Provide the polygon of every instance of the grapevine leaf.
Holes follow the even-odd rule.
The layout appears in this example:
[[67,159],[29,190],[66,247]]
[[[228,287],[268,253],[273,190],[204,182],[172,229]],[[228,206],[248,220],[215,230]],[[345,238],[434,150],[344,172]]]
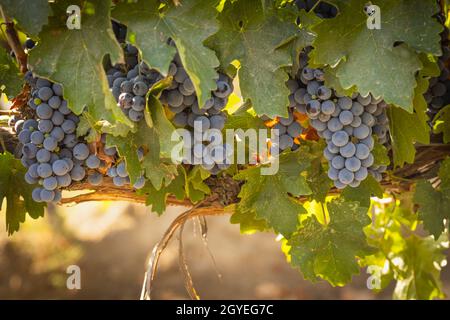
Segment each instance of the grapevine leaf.
[[395,167],[402,166],[405,162],[409,163],[413,163],[415,156],[415,151],[414,142],[419,142],[424,144],[428,144],[430,140],[429,136],[430,128],[428,124],[428,118],[426,114],[427,108],[427,104],[422,95],[428,90],[428,80],[419,76],[419,77],[415,91],[414,103],[415,113],[409,113],[402,109],[392,106],[387,109],[387,114],[389,119],[390,137],[391,135],[393,154],[393,163]]
[[333,182],[329,178],[327,173],[324,169],[322,165],[322,160],[323,150],[325,147],[325,141],[321,141],[318,143],[314,143],[311,148],[310,151],[312,159],[311,164],[307,171],[307,179],[312,191],[310,198],[319,202],[325,202],[325,199],[329,191],[333,185]]
[[141,174],[142,170],[141,164],[138,158],[137,149],[142,146],[137,144],[137,140],[135,135],[129,134],[127,138],[118,136],[116,137],[108,135],[106,142],[107,147],[116,147],[118,151],[119,156],[123,157],[125,161],[128,174],[129,174],[131,184],[134,184]]
[[287,116],[287,108],[289,91],[285,84],[288,78],[287,74],[281,67],[292,65],[292,60],[290,54],[289,46],[280,47],[295,39],[299,32],[303,32],[295,24],[280,21],[271,10],[264,12],[260,2],[256,0],[227,2],[223,11],[220,16],[220,30],[208,40],[208,45],[215,50],[221,63],[224,68],[234,60],[239,60],[241,65],[238,73],[243,100],[251,100],[253,106],[258,115],[264,114],[272,118],[278,115]]
[[19,230],[20,224],[21,223],[25,222],[26,214],[35,219],[44,215],[44,204],[34,202],[32,198],[32,190],[35,188],[25,182],[24,177],[26,170],[22,165],[20,160],[15,159],[13,155],[9,153],[0,154],[0,209],[1,211],[4,198],[6,198],[6,229],[9,235],[10,235]]
[[397,283],[394,292],[394,299],[418,299],[422,300],[426,299],[443,298],[444,296],[442,284],[440,280],[440,273],[441,267],[445,265],[446,261],[446,256],[443,251],[448,248],[447,239],[435,241],[432,237],[422,238],[413,234],[411,237],[407,238],[405,247],[400,253],[402,263],[397,266]]
[[[68,105],[75,114],[80,114],[87,107],[94,119],[104,121],[107,132],[115,135],[119,134],[123,135],[127,133],[127,128],[132,126],[131,122],[118,107],[114,98],[108,87],[108,83],[102,62],[105,56],[109,55],[113,63],[123,61],[123,53],[114,36],[111,25],[109,12],[110,0],[102,1],[84,1],[82,6],[80,1],[74,1],[64,0],[52,6],[54,15],[50,20],[49,25],[44,27],[39,36],[41,40],[37,46],[30,52],[29,63],[32,71],[36,74],[62,84],[64,88],[64,96],[68,101]],[[66,7],[76,3],[82,7],[81,18],[81,30],[69,30],[66,25]]]
[[301,204],[289,196],[289,194],[296,196],[312,194],[312,192],[305,178],[301,173],[307,170],[310,165],[310,158],[306,148],[300,148],[298,152],[284,153],[280,156],[278,173],[271,175],[261,175],[261,167],[256,167],[248,168],[238,173],[234,179],[246,181],[242,187],[239,196],[241,200],[236,208],[238,213],[251,215],[255,213],[255,218],[259,220],[263,219],[267,221],[267,224],[277,232],[287,236],[293,233],[296,229],[299,214],[304,214],[306,211]]
[[167,74],[170,63],[176,53],[176,49],[168,44],[169,37],[175,42],[183,65],[194,84],[200,106],[204,106],[205,101],[210,98],[210,92],[216,89],[216,83],[217,73],[215,68],[219,66],[219,62],[213,51],[203,45],[204,40],[213,34],[218,30],[218,24],[216,18],[217,12],[214,7],[216,1],[210,0],[184,0],[181,6],[176,6],[168,3],[160,9],[160,2],[155,0],[141,0],[135,3],[121,3],[113,10],[113,16],[127,26],[134,33],[137,45],[140,49],[144,60],[152,67],[159,70],[162,74]]
[[0,93],[5,93],[9,99],[15,96],[20,92],[23,82],[21,75],[16,63],[3,48],[0,51]]
[[341,84],[333,69],[328,66],[324,68],[323,69],[325,73],[325,79],[324,83],[329,87],[334,89],[338,94],[351,97],[353,93],[357,92],[357,87],[353,86],[347,89],[344,89]]
[[166,202],[168,195],[173,194],[179,200],[183,200],[185,197],[185,184],[186,174],[183,167],[179,167],[178,174],[174,180],[172,180],[168,186],[164,186],[158,191],[151,183],[147,183],[142,189],[138,191],[138,194],[148,194],[146,201],[146,205],[152,207],[152,210],[160,215],[165,211],[166,207]]
[[154,95],[149,95],[147,102],[147,109],[151,115],[153,127],[158,135],[159,139],[161,157],[170,158],[172,150],[177,144],[177,138],[180,136],[175,134],[174,138],[172,140],[172,135],[174,135],[175,128],[172,123],[168,120],[163,107],[160,101]]
[[419,181],[416,186],[416,191],[414,197],[414,202],[420,206],[419,212],[419,218],[423,221],[425,229],[429,231],[437,239],[441,235],[444,230],[444,219],[449,218],[450,206],[450,201],[440,192],[435,190],[429,181]]
[[77,127],[76,131],[77,137],[82,137],[89,143],[96,142],[94,141],[99,141],[100,137],[98,130],[102,127],[97,125],[96,124],[94,120],[90,114],[86,112],[82,112],[84,113],[79,117],[80,121],[77,125]]
[[244,112],[239,112],[233,113],[231,117],[230,116],[225,125],[225,129],[240,129],[245,130],[250,129],[262,129],[266,128],[261,118],[254,115],[246,111],[242,111]]
[[207,194],[211,192],[209,186],[204,182],[211,174],[200,166],[195,166],[189,173],[187,176],[187,182],[185,188],[186,194],[189,199],[194,203],[203,200]]
[[301,32],[299,32],[297,38],[293,41],[289,43],[293,64],[292,71],[292,75],[296,74],[299,68],[299,59],[301,51],[305,48],[312,45],[315,35],[309,29],[314,25],[320,23],[321,19],[313,12],[307,12],[304,10],[299,11],[297,6],[294,4],[290,4],[277,9],[277,16],[283,20],[287,22],[291,22],[297,24],[297,20],[300,22],[299,27],[301,28]]
[[420,57],[424,67],[419,73],[413,101],[415,112],[410,114],[400,109],[391,106],[387,110],[387,114],[389,118],[390,136],[391,136],[393,153],[393,162],[394,166],[403,166],[404,162],[411,163],[414,161],[416,151],[414,147],[414,142],[420,142],[424,144],[429,144],[430,128],[428,124],[428,117],[426,113],[427,109],[427,103],[424,97],[424,93],[428,90],[429,84],[428,76],[436,76],[436,64],[431,64],[425,56],[421,55]]
[[326,225],[320,224],[315,216],[311,216],[304,220],[300,229],[289,241],[291,262],[294,266],[300,268],[305,278],[315,282],[320,278],[324,279],[334,286],[342,286],[351,281],[352,275],[359,273],[359,268],[355,257],[362,257],[371,253],[371,249],[367,243],[363,228],[371,222],[367,214],[367,208],[359,206],[357,202],[345,202],[341,199],[337,199],[327,203],[327,207],[330,217],[330,222]]
[[342,196],[348,201],[355,201],[359,202],[360,206],[368,208],[370,207],[370,197],[375,196],[379,198],[383,198],[383,191],[379,183],[374,179],[372,175],[369,175],[358,187],[354,188],[347,188],[342,192]]
[[449,158],[442,163],[439,172],[439,176],[441,180],[441,185],[438,191],[434,189],[430,182],[423,180],[419,181],[416,186],[416,190],[414,196],[414,202],[419,205],[419,211],[418,209],[419,218],[423,221],[425,229],[427,229],[437,240],[444,230],[444,219],[450,219],[450,158]]
[[269,228],[266,221],[263,219],[257,219],[256,214],[254,210],[246,211],[241,211],[242,207],[234,206],[234,212],[230,219],[230,223],[235,224],[240,224],[240,232],[244,234],[252,234],[259,231],[260,232],[267,230]]
[[[382,96],[387,103],[397,105],[407,111],[412,113],[416,71],[422,67],[415,51],[437,55],[441,55],[440,42],[440,34],[442,27],[433,16],[440,11],[436,2],[432,0],[389,0],[377,3],[380,8],[381,16],[381,30],[371,30],[366,26],[367,16],[363,10],[367,0],[351,0],[339,4],[340,13],[335,19],[327,19],[312,28],[317,35],[314,44],[314,50],[311,55],[312,62],[317,65],[328,65],[335,68],[335,72],[344,90],[356,85],[361,94],[365,95],[370,92],[376,96]],[[404,44],[395,46],[399,42]]]
[[298,15],[299,17],[300,25],[304,27],[311,27],[321,23],[322,19],[316,15],[316,13],[312,11],[309,11],[309,12],[303,9],[301,10],[300,10]]
[[374,165],[377,166],[387,166],[390,164],[390,160],[387,149],[386,147],[378,142],[376,136],[374,146],[372,153],[374,157]]
[[6,16],[13,17],[18,23],[20,28],[26,33],[33,36],[37,36],[41,30],[44,25],[47,24],[50,11],[48,0],[35,0],[31,1],[23,0],[0,0],[0,4],[5,12]]

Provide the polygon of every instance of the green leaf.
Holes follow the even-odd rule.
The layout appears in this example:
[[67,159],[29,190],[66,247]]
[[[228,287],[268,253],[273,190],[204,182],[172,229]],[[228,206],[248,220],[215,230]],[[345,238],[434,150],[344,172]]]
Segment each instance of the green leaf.
[[384,145],[380,144],[376,136],[374,136],[375,144],[374,142],[374,147],[372,151],[372,153],[374,157],[374,165],[377,166],[387,166],[390,164],[390,160],[387,149]]
[[345,188],[341,195],[348,201],[355,201],[359,202],[360,206],[368,208],[370,207],[370,197],[375,196],[379,198],[383,198],[383,190],[378,182],[374,179],[372,175],[369,175],[358,187],[354,188]]
[[151,183],[147,183],[142,189],[138,191],[138,194],[147,194],[146,205],[152,207],[152,210],[156,212],[160,215],[165,211],[166,207],[166,200],[169,195],[173,195],[179,200],[183,200],[185,197],[185,193],[186,173],[183,167],[179,166],[178,174],[174,180],[172,180],[168,186],[163,186],[161,189],[157,190]]
[[370,220],[368,216],[366,207],[360,207],[357,202],[345,202],[341,199],[336,199],[326,204],[330,218],[330,222],[326,225],[320,224],[315,216],[311,216],[304,220],[301,227],[288,242],[290,248],[291,263],[300,269],[306,279],[316,281],[320,278],[327,280],[332,286],[342,286],[351,281],[352,275],[360,273],[356,257],[363,257],[371,253],[371,249],[367,244],[363,229],[366,225],[370,224]]
[[446,264],[446,256],[443,251],[448,249],[448,238],[436,241],[430,237],[423,238],[413,235],[406,239],[406,246],[400,253],[402,263],[397,265],[397,284],[394,290],[394,299],[418,299],[422,300],[427,299],[444,298],[443,287],[440,278],[440,274],[441,268]]
[[9,99],[17,95],[20,91],[23,83],[23,79],[18,68],[16,63],[2,47],[0,50],[0,93],[5,93]]
[[[108,83],[102,62],[105,56],[109,55],[112,62],[123,62],[123,52],[116,40],[111,25],[109,10],[111,5],[110,0],[100,1],[84,1],[82,6],[80,1],[64,0],[52,6],[54,14],[48,26],[45,26],[39,35],[41,42],[30,52],[29,63],[32,71],[39,76],[50,79],[64,86],[64,98],[68,100],[68,106],[76,114],[80,114],[87,106],[89,112],[96,121],[103,120],[108,133],[125,135],[132,123],[121,111],[108,87]],[[82,8],[81,17],[81,30],[69,30],[66,25],[66,10],[68,6],[76,3]]]
[[79,117],[80,121],[77,125],[77,127],[76,131],[77,137],[82,137],[89,143],[95,142],[100,140],[100,135],[98,131],[101,127],[101,126],[96,125],[95,121],[94,120],[90,114],[86,112],[85,112]]
[[[432,0],[388,0],[376,3],[381,9],[381,29],[369,30],[366,25],[367,16],[363,10],[367,0],[339,1],[340,14],[335,19],[327,19],[312,28],[317,35],[313,45],[314,49],[311,55],[311,59],[315,65],[328,65],[334,68],[336,75],[345,90],[355,85],[363,96],[370,92],[376,97],[382,96],[387,103],[397,105],[407,111],[412,112],[414,89],[416,85],[415,74],[422,66],[415,51],[441,56],[440,41],[440,34],[442,27],[434,16],[439,10],[436,2]],[[402,45],[394,46],[399,41]]]
[[0,4],[6,15],[15,19],[18,23],[20,28],[27,34],[33,36],[37,36],[41,30],[44,25],[48,23],[48,17],[50,13],[50,8],[47,0],[35,0],[31,1],[27,0],[0,0]]
[[414,98],[413,102],[415,113],[409,113],[399,108],[391,106],[387,109],[387,113],[389,120],[390,135],[392,144],[393,156],[393,161],[394,167],[403,166],[405,162],[413,164],[416,151],[414,146],[414,142],[419,142],[425,144],[429,144],[430,140],[430,127],[428,124],[427,107],[427,103],[423,95],[428,90],[429,84],[428,77],[435,75],[436,70],[424,55],[420,55],[424,68],[418,73],[417,86],[414,92]]
[[310,195],[312,192],[305,178],[301,173],[306,171],[309,167],[311,158],[306,147],[301,147],[298,152],[284,153],[280,156],[279,171],[273,175],[261,175],[261,167],[253,167],[240,171],[234,178],[238,180],[244,180],[246,181],[241,188],[239,195],[240,201],[236,208],[236,212],[241,215],[246,214],[250,215],[255,214],[256,221],[263,219],[267,221],[267,225],[274,229],[275,232],[280,233],[287,237],[295,231],[297,226],[299,214],[303,214],[307,212],[300,203],[290,196]]
[[329,87],[334,89],[338,94],[351,97],[353,93],[358,92],[356,87],[354,86],[351,87],[347,89],[344,89],[341,84],[333,69],[328,66],[324,68],[323,69],[325,73],[325,82],[324,80],[325,85]]
[[2,208],[2,203],[6,197],[6,229],[9,235],[10,235],[19,230],[20,224],[21,223],[25,222],[26,214],[35,219],[44,215],[44,204],[40,203],[34,202],[32,198],[32,190],[35,188],[25,182],[24,177],[26,170],[22,165],[20,161],[16,159],[9,153],[0,154],[0,211]]
[[422,180],[417,183],[414,197],[414,201],[419,207],[418,213],[421,220],[423,221],[425,229],[429,231],[437,240],[444,230],[445,226],[444,223],[444,219],[450,219],[450,158],[448,158],[442,162],[439,172],[439,176],[441,180],[441,185],[438,191],[434,189],[430,182]]
[[244,111],[240,112],[234,113],[228,118],[224,129],[240,129],[244,130],[253,129],[262,129],[266,128],[266,127],[260,117],[256,116],[248,111]]
[[230,219],[230,223],[235,224],[240,224],[240,232],[244,234],[252,234],[256,232],[261,232],[269,229],[266,220],[262,219],[257,219],[256,214],[254,210],[250,210],[242,211],[243,208],[235,205],[234,208],[233,214]]
[[192,201],[190,202],[196,203],[204,199],[207,194],[210,194],[211,191],[208,185],[204,182],[211,174],[200,166],[195,166],[187,175],[187,182],[185,188],[186,193],[187,197]]
[[417,111],[411,114],[397,107],[389,107],[386,112],[389,119],[390,136],[391,136],[393,155],[393,161],[394,167],[403,166],[405,162],[410,163],[414,163],[415,151],[414,142],[420,142],[424,144],[429,144],[429,128],[426,119],[422,116],[425,114],[421,105],[416,105]]
[[322,162],[323,158],[323,150],[326,146],[324,141],[322,140],[317,143],[312,143],[310,151],[312,157],[311,164],[307,172],[307,179],[312,191],[310,198],[319,202],[325,202],[327,195],[333,184],[332,180],[328,176],[327,172],[323,166]]
[[272,10],[263,11],[260,1],[254,0],[245,1],[227,2],[223,11],[220,16],[220,30],[209,39],[207,44],[217,52],[222,67],[224,68],[234,60],[240,60],[239,79],[240,87],[244,100],[250,99],[254,108],[258,115],[264,114],[272,118],[278,115],[287,117],[287,108],[289,91],[285,84],[288,79],[288,75],[281,67],[293,65],[288,44],[302,31],[292,23],[284,22],[277,18]]
[[297,38],[293,41],[291,41],[288,45],[290,49],[292,57],[291,58],[293,62],[292,75],[294,77],[299,68],[299,60],[301,51],[305,48],[312,45],[315,35],[309,30],[312,26],[321,22],[321,19],[313,12],[307,12],[304,10],[299,11],[297,6],[293,3],[282,7],[277,9],[277,16],[288,23],[293,23],[297,24],[297,21],[300,21],[301,32],[299,32]]
[[420,206],[419,212],[419,218],[423,221],[425,229],[429,231],[437,239],[441,235],[444,230],[444,219],[449,218],[450,206],[450,201],[440,192],[436,191],[428,181],[419,181],[416,186],[416,189],[414,197],[414,202]]
[[170,63],[176,53],[176,49],[167,43],[170,37],[175,43],[183,65],[194,84],[200,106],[203,106],[216,86],[217,73],[215,69],[219,66],[219,62],[213,51],[203,45],[204,40],[213,34],[218,30],[218,24],[216,18],[217,12],[214,7],[216,1],[210,0],[183,0],[182,5],[176,6],[170,2],[166,3],[164,7],[160,8],[160,1],[152,0],[141,0],[135,3],[120,3],[113,11],[113,17],[125,24],[134,33],[137,45],[141,51],[143,59],[152,67],[159,70],[162,74],[167,74]]
[[152,119],[153,127],[159,137],[160,153],[162,157],[169,158],[171,157],[171,153],[173,149],[178,143],[176,140],[172,142],[172,136],[175,130],[175,128],[172,123],[168,120],[163,107],[160,101],[154,95],[149,95],[147,99],[147,104],[146,109],[150,114]]

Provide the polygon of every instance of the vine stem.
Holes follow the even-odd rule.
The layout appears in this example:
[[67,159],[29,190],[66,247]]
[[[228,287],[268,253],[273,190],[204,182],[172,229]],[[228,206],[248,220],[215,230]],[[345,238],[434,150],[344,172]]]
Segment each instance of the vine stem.
[[20,112],[12,110],[0,110],[0,115],[5,115],[9,116],[16,115],[20,115]]
[[193,286],[193,282],[185,261],[182,242],[181,238],[184,225],[187,221],[195,217],[203,216],[220,215],[227,213],[222,206],[217,204],[213,205],[206,199],[179,215],[170,225],[159,242],[153,248],[149,261],[147,270],[145,274],[141,294],[141,300],[150,300],[154,281],[158,267],[161,255],[178,229],[180,230],[179,251],[179,259],[185,280],[185,285],[188,292],[192,299],[199,299],[199,296]]
[[21,72],[24,73],[27,71],[27,57],[21,44],[16,30],[14,26],[14,22],[4,13],[2,6],[0,6],[0,14],[6,26],[6,31],[5,29],[6,37],[7,41],[10,47],[13,51],[17,60]]

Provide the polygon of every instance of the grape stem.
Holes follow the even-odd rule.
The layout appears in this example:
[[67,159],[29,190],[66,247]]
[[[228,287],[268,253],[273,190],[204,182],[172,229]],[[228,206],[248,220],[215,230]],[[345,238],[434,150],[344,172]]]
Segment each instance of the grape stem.
[[187,267],[183,253],[182,232],[187,221],[195,217],[211,215],[222,215],[228,213],[217,202],[205,199],[181,214],[173,221],[159,242],[154,246],[148,265],[147,271],[145,274],[141,296],[141,300],[150,300],[151,298],[152,285],[156,274],[159,262],[159,258],[170,241],[175,234],[177,230],[180,230],[179,245],[179,261],[185,280],[185,287],[192,299],[198,299],[200,298],[193,286],[193,282]]
[[0,6],[0,15],[3,20],[6,27],[5,31],[8,44],[14,53],[18,63],[21,72],[24,73],[27,71],[27,57],[21,44],[16,30],[14,26],[14,22],[4,13],[2,6]]

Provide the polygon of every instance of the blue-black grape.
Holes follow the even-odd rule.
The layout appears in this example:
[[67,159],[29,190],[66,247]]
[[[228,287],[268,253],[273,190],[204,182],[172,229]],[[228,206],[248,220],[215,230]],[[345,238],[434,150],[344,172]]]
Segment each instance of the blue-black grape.
[[36,112],[37,116],[41,119],[51,119],[53,113],[53,109],[47,104],[43,103],[37,106]]
[[50,177],[52,174],[52,168],[50,164],[46,163],[42,163],[38,165],[37,170],[37,174],[38,172],[39,177],[44,178]]
[[97,169],[100,165],[100,160],[96,155],[92,154],[85,160],[85,162],[88,168],[95,169]]
[[47,190],[55,190],[57,188],[58,184],[56,177],[52,176],[51,176],[44,179],[43,180],[43,187]]
[[64,160],[56,160],[52,165],[52,169],[54,173],[58,176],[62,176],[68,173],[71,168],[68,162]]
[[40,196],[41,201],[46,202],[51,202],[53,201],[55,196],[55,192],[53,191],[48,190],[44,189],[41,189]]
[[79,160],[84,160],[88,158],[89,154],[89,149],[87,145],[83,143],[80,143],[76,145],[75,146],[73,149],[73,157]]
[[94,173],[88,175],[88,183],[92,185],[97,186],[101,184],[103,180],[103,175],[98,172],[94,172]]

